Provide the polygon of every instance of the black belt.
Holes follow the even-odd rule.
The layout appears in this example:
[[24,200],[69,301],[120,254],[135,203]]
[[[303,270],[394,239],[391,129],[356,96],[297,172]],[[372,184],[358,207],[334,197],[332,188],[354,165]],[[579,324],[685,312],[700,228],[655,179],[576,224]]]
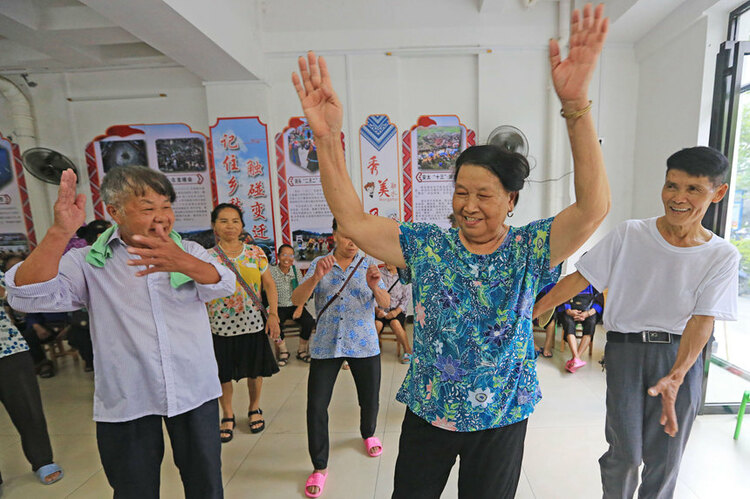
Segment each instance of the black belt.
[[680,335],[673,334],[662,331],[653,331],[649,330],[630,333],[623,333],[615,331],[607,331],[607,342],[626,343],[645,343],[666,344],[675,343],[680,340]]

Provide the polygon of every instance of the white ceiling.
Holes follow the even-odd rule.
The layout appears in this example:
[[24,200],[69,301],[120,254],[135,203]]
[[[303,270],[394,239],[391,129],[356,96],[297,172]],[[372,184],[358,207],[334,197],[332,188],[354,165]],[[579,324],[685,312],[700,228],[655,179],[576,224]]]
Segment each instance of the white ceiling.
[[[542,41],[555,32],[557,0],[328,0],[315,2],[301,0],[0,0],[0,74],[73,71],[136,67],[183,66],[205,80],[247,80],[263,78],[263,54],[282,48],[296,50],[328,40],[328,46],[343,49],[366,46],[373,48],[421,46],[434,43],[434,38],[416,35],[430,31],[446,33],[450,44],[464,39],[469,43],[490,43],[509,38],[525,44],[535,32]],[[680,5],[694,0],[606,0],[607,12],[612,22],[611,40],[621,43],[635,43]]]

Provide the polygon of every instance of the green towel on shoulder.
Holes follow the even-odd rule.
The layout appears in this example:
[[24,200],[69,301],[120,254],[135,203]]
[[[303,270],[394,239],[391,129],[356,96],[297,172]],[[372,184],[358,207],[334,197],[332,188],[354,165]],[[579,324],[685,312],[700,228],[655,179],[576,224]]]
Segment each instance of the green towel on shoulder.
[[[104,267],[107,259],[111,258],[112,254],[112,250],[107,243],[117,228],[117,224],[113,224],[112,226],[102,233],[99,236],[87,254],[85,259],[91,265],[99,268]],[[177,288],[183,284],[193,280],[184,274],[177,272],[170,272],[170,283],[173,288]],[[173,229],[168,236],[184,251],[184,248],[181,241],[181,236]]]

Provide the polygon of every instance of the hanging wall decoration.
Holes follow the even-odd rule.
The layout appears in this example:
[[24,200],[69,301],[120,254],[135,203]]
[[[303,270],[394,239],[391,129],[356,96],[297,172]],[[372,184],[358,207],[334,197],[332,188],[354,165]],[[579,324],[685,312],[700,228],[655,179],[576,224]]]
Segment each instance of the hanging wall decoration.
[[453,115],[419,116],[417,124],[403,134],[402,150],[404,193],[404,221],[433,223],[445,228],[451,227],[448,218],[452,211],[452,196],[454,188],[453,177],[455,162],[459,154],[469,146],[475,145],[475,133],[462,124],[457,116]]
[[0,253],[7,253],[22,254],[36,246],[36,239],[24,174],[19,147],[0,134]]
[[[317,152],[310,129],[303,117],[293,117],[281,133],[277,134],[275,138],[276,147],[282,241],[293,246],[295,250],[295,257],[303,269],[309,267],[309,262],[316,257],[328,253],[333,247],[332,228],[332,215],[325,200],[320,180]],[[341,138],[343,145],[344,137],[343,132]]]
[[218,118],[215,125],[210,128],[210,133],[213,153],[214,169],[216,174],[218,202],[235,204],[241,208],[244,214],[245,230],[253,239],[254,244],[261,246],[270,255],[275,254],[275,224],[273,214],[273,202],[267,130],[267,126],[256,117]]
[[401,216],[400,173],[398,158],[398,138],[397,127],[391,123],[387,115],[370,115],[364,125],[360,127],[360,160],[362,187],[362,201],[365,212],[375,215],[387,217],[399,221]]
[[164,173],[173,185],[177,195],[173,208],[175,213],[175,230],[188,237],[210,229],[210,213],[216,202],[216,188],[210,144],[204,134],[192,130],[187,124],[120,125],[109,127],[105,133],[96,138],[86,146],[86,156],[95,217],[99,219],[108,218],[100,193],[101,180],[108,171],[119,166],[134,165],[146,166]]

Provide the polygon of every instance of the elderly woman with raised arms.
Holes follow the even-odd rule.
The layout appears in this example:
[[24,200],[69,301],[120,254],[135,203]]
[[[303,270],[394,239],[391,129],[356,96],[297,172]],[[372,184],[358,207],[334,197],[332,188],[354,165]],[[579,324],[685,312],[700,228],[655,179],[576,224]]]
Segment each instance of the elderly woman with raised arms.
[[311,53],[299,60],[300,73],[292,78],[317,147],[323,190],[341,232],[369,255],[411,271],[415,312],[414,355],[397,399],[407,404],[396,465],[394,498],[439,497],[456,459],[460,455],[459,490],[460,497],[513,497],[519,480],[527,419],[541,397],[537,379],[531,319],[536,291],[559,276],[559,264],[581,246],[609,213],[610,193],[587,92],[609,26],[601,5],[594,9],[588,4],[581,13],[573,11],[569,55],[562,60],[557,42],[549,41],[549,58],[554,86],[562,104],[561,114],[566,123],[574,161],[576,201],[553,218],[538,220],[519,228],[506,225],[506,217],[511,216],[529,168],[526,158],[488,145],[469,148],[456,160],[453,211],[459,227],[445,232],[433,224],[403,223],[365,213],[349,178],[341,143],[342,105],[333,89],[325,61]]
[[73,249],[63,255],[67,243],[85,219],[84,196],[75,192],[76,178],[71,169],[63,173],[54,210],[54,224],[28,258],[5,274],[10,306],[25,312],[71,311],[86,307],[90,314],[95,370],[94,416],[100,459],[116,498],[159,498],[160,470],[164,450],[163,423],[169,432],[175,463],[180,470],[186,498],[223,498],[219,438],[215,429],[219,414],[217,400],[221,393],[216,362],[212,354],[211,328],[204,303],[235,292],[235,276],[227,267],[212,262],[206,251],[196,243],[182,240],[173,229],[175,216],[171,206],[177,196],[169,180],[162,173],[141,166],[124,166],[109,170],[101,185],[102,196],[115,225],[101,234],[93,246]]

